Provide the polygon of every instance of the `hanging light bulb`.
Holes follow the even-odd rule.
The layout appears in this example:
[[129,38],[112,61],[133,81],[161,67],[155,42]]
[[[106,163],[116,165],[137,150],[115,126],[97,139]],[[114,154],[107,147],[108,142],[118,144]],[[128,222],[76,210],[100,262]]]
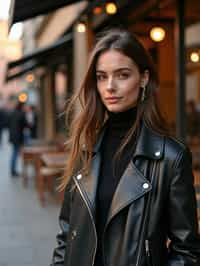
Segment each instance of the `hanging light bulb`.
[[197,53],[199,52],[192,52],[190,55],[190,60],[195,63],[199,62],[200,58],[199,54]]
[[32,74],[28,74],[26,77],[26,81],[30,83],[34,81],[34,75]]
[[106,13],[110,15],[113,15],[117,13],[117,7],[115,3],[111,2],[107,3],[106,2],[105,10],[106,8]]
[[20,102],[24,103],[28,100],[28,96],[27,93],[20,93],[18,96],[19,103]]
[[101,6],[96,6],[93,10],[93,14],[96,15],[100,15],[103,11]]
[[156,42],[160,42],[165,38],[165,34],[166,34],[164,29],[161,27],[153,27],[150,31],[150,36],[152,40]]
[[81,23],[78,23],[76,28],[77,30],[77,32],[82,33],[84,33],[86,30],[86,26],[83,22],[79,22]]

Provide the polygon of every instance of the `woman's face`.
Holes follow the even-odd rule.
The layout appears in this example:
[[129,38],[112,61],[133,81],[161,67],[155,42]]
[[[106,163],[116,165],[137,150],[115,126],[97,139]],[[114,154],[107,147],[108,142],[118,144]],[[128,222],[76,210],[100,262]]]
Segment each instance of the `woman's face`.
[[148,74],[147,70],[142,76],[139,72],[138,68],[132,59],[121,53],[116,50],[109,50],[102,53],[99,57],[97,61],[96,67],[97,87],[99,93],[102,101],[105,106],[109,111],[114,112],[122,112],[134,107],[137,103],[139,92],[142,86],[146,85],[148,81]]

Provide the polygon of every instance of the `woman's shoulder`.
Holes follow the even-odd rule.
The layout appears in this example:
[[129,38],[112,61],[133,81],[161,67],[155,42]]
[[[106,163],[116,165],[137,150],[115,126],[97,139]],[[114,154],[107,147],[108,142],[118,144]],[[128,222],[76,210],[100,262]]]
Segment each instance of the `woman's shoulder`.
[[187,144],[175,137],[171,136],[165,136],[165,147],[164,151],[165,157],[169,159],[174,162],[174,165],[177,165],[180,161],[184,159],[188,159],[191,160],[192,154],[191,156],[191,152]]
[[154,148],[159,149],[156,147],[160,147],[160,152],[161,150],[160,156],[164,159],[170,160],[171,161],[175,161],[179,156],[181,157],[184,153],[189,154],[190,152],[188,147],[187,144],[175,137],[166,132],[163,131],[162,133],[155,130],[144,124],[141,131],[142,137],[142,141],[146,143],[144,144],[151,143],[150,147],[151,147],[152,150]]

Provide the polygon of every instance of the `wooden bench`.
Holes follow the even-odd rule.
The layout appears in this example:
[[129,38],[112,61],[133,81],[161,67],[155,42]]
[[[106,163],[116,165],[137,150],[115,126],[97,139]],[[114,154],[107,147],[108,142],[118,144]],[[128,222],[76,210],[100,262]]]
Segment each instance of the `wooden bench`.
[[22,160],[22,178],[24,186],[26,186],[28,181],[28,166],[30,163],[34,166],[36,179],[36,186],[37,184],[37,177],[40,165],[40,155],[45,152],[55,152],[59,149],[54,145],[36,145],[32,146],[27,146],[23,147],[21,152]]
[[[66,153],[64,152],[56,152],[52,153],[48,152],[46,152],[40,155],[40,162],[41,164],[38,173],[38,178],[37,176],[38,184],[38,188],[39,198],[42,205],[43,206],[45,206],[46,201],[45,196],[45,194],[46,188],[50,194],[51,193],[54,192],[55,182],[55,180],[62,176],[64,171],[64,169],[66,162]],[[62,201],[63,197],[63,193],[58,191],[56,188],[56,193],[58,196],[59,201]],[[57,187],[58,185],[58,181],[56,185]]]

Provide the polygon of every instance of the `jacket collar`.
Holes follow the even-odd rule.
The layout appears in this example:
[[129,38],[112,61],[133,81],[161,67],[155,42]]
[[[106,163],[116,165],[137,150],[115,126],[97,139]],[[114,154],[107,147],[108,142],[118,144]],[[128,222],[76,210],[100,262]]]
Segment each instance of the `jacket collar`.
[[[154,159],[158,160],[163,156],[164,148],[164,137],[158,135],[151,130],[144,124],[143,124],[141,128],[133,158],[126,169],[122,176],[115,192],[113,196],[113,200],[111,206],[108,218],[108,223],[118,211],[131,202],[144,195],[151,190],[151,185],[147,177],[143,175],[133,162],[134,162],[137,156],[145,156],[146,159]],[[80,175],[74,178],[76,183],[80,188],[83,193],[85,200],[89,198],[88,204],[90,205],[94,220],[95,219],[96,203],[96,194],[100,169],[101,161],[101,157],[100,148],[105,131],[105,126],[100,134],[97,142],[94,148],[94,155],[92,160],[91,171],[87,176],[80,178]],[[144,183],[147,189],[143,189]]]
[[134,155],[134,157],[139,156],[143,156],[147,157],[151,159],[161,159],[163,155],[164,151],[164,136],[159,135],[153,131],[143,122],[138,139],[135,152]]
[[[163,155],[164,149],[164,136],[161,136],[154,132],[143,122],[141,126],[140,133],[137,142],[135,151],[133,155],[133,159],[134,158],[138,156],[143,156],[152,159],[161,159]],[[106,128],[106,125],[101,131],[99,135],[98,139],[94,147],[93,153],[97,153],[99,151]]]

